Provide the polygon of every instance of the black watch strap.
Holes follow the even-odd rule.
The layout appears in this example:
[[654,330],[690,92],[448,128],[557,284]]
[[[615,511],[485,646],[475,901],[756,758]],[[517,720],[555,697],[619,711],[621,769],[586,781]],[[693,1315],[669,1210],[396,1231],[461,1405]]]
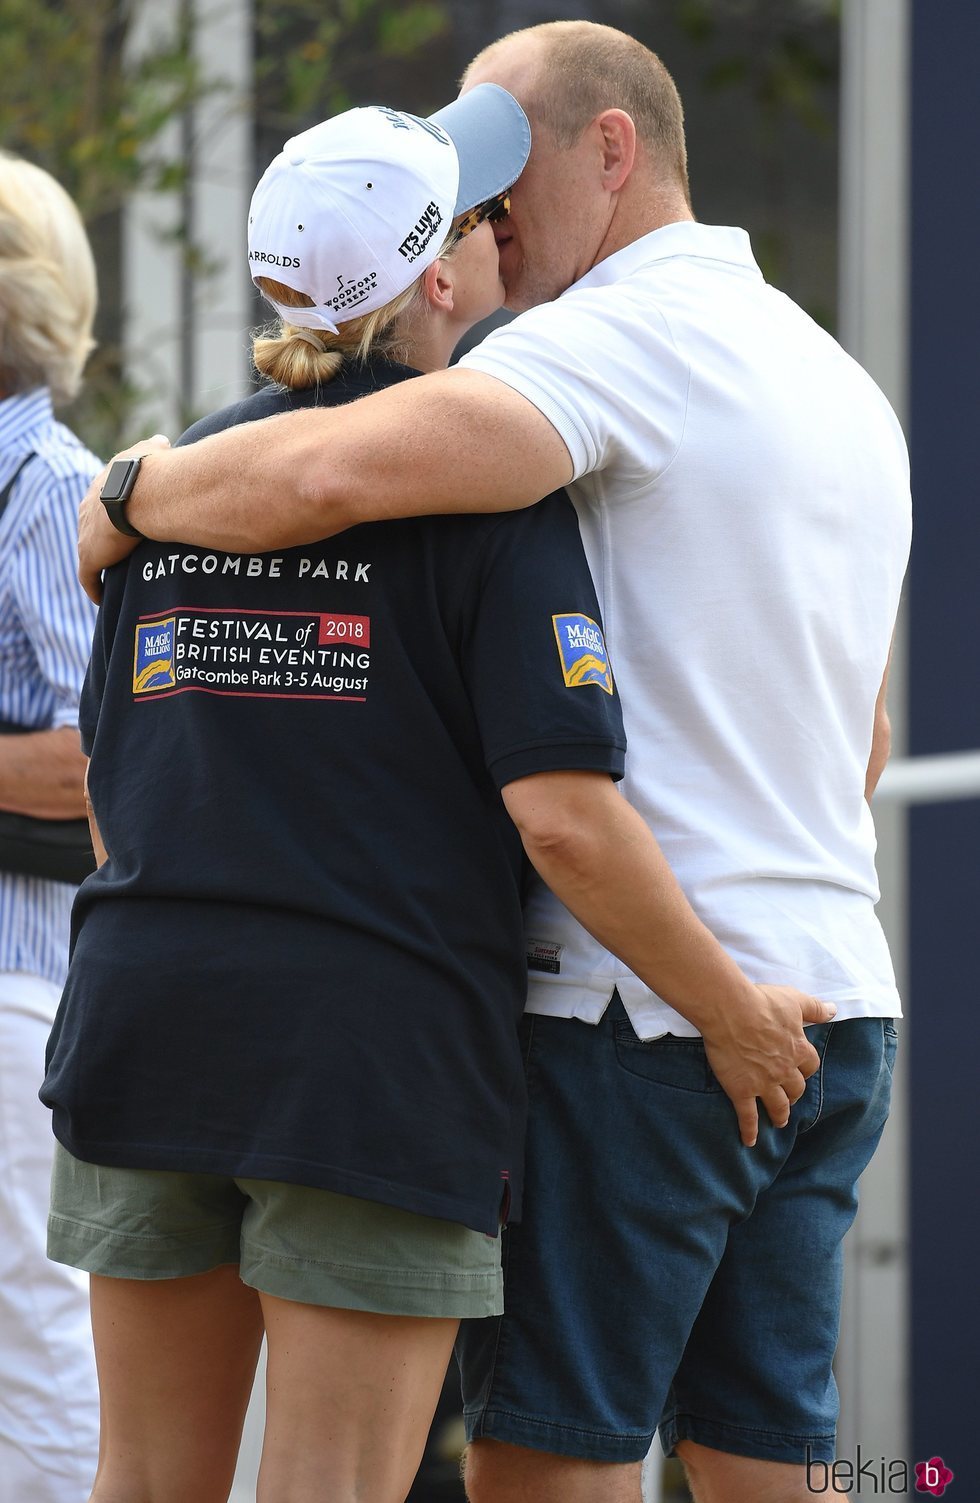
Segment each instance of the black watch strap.
[[125,514],[125,507],[130,498],[140,470],[141,458],[115,460],[111,464],[99,496],[111,522],[119,532],[132,537],[143,538],[143,534],[129,522]]

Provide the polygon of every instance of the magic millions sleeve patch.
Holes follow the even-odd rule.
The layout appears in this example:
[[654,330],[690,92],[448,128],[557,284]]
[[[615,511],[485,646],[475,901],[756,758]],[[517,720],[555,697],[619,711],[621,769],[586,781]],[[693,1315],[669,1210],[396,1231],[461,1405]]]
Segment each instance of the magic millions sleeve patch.
[[613,694],[613,680],[602,630],[596,622],[583,614],[573,613],[552,616],[565,685],[569,687],[577,687],[588,684],[596,684],[609,694]]

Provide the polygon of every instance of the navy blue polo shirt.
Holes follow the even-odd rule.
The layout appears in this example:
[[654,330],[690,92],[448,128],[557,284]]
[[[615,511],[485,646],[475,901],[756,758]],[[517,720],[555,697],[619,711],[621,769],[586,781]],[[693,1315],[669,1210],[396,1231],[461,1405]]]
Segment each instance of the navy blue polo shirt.
[[[109,574],[81,709],[93,801],[110,860],[80,888],[74,911],[71,971],[52,1036],[42,1099],[53,1108],[55,1134],[74,1156],[96,1163],[276,1179],[350,1193],[495,1233],[503,1205],[519,1205],[525,1096],[516,1029],[527,986],[521,924],[522,850],[498,791],[515,777],[567,768],[622,775],[625,740],[574,509],[561,492],[522,513],[409,519],[359,526],[325,542],[250,557],[149,541]],[[315,401],[335,405],[414,373],[381,360],[303,394],[267,390],[192,428],[185,439]]]

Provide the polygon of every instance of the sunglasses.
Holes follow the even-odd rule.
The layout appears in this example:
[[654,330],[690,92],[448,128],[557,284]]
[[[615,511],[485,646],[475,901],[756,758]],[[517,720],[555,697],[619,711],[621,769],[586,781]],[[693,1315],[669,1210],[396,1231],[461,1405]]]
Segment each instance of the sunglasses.
[[464,214],[456,223],[456,230],[459,235],[464,237],[472,232],[484,221],[492,223],[498,222],[507,217],[510,211],[510,190],[508,189],[492,197]]

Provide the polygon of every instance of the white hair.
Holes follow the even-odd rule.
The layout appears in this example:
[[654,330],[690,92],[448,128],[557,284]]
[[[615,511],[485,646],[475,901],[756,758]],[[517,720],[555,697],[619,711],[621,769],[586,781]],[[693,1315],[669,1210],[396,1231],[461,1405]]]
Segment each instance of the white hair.
[[0,394],[10,395],[40,386],[49,387],[54,403],[68,401],[76,394],[87,357],[94,346],[92,330],[97,298],[95,265],[81,217],[69,196],[47,172],[9,153],[0,150]]

